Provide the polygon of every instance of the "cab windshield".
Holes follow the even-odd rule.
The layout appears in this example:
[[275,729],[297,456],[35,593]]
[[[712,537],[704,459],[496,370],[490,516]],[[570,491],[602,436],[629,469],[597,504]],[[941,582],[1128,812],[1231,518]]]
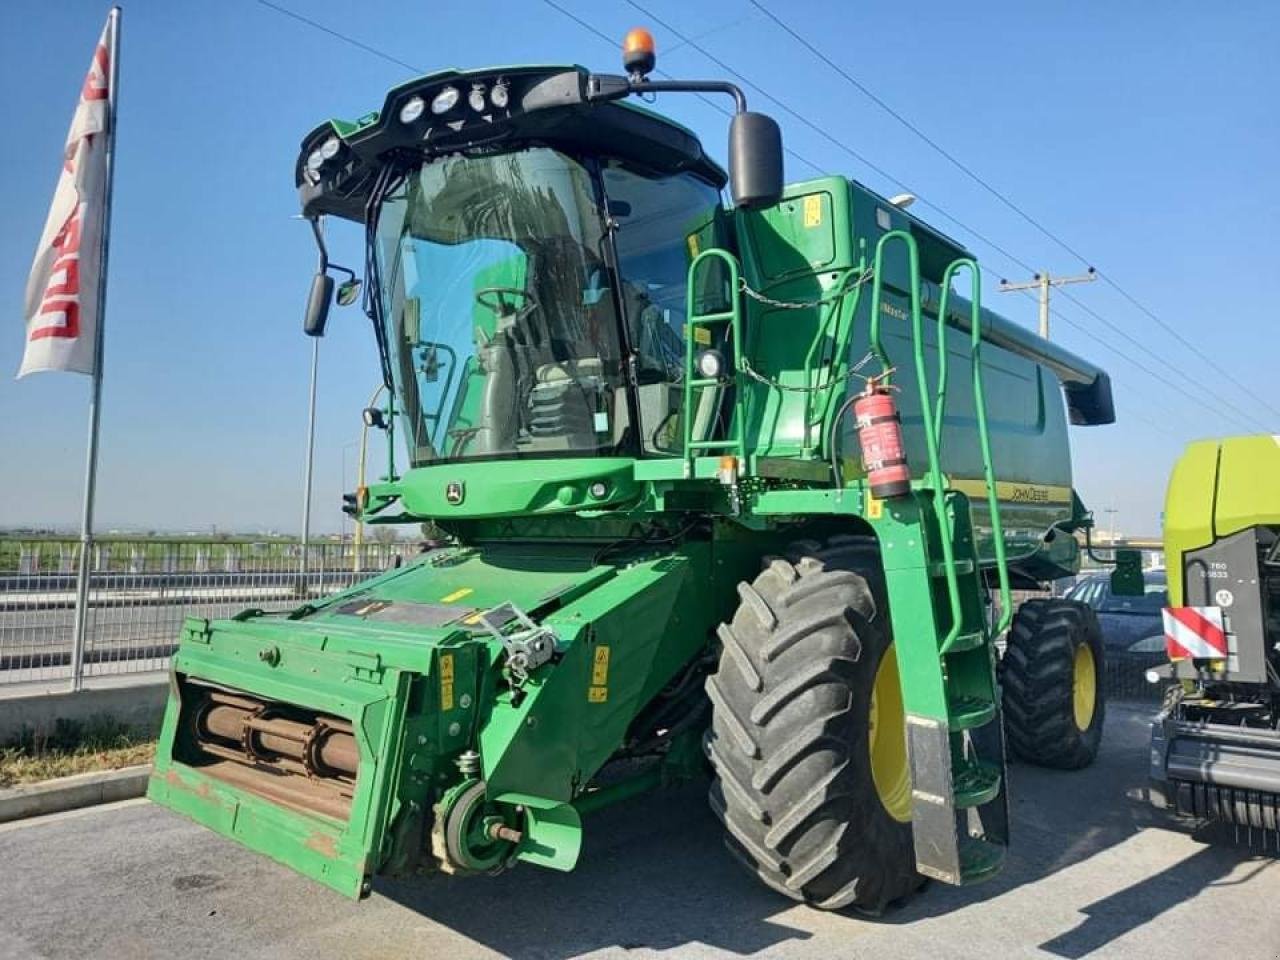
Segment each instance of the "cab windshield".
[[381,302],[388,358],[413,467],[446,460],[612,454],[631,444],[615,301],[606,267],[604,225],[591,172],[576,161],[550,148],[531,149],[488,157],[449,156],[429,162],[410,173],[384,200],[377,226]]

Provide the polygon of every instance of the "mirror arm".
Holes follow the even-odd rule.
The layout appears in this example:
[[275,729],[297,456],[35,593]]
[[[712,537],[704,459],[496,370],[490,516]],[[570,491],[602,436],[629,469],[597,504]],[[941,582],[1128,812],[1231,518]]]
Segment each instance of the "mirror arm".
[[324,240],[321,215],[308,218],[318,250],[318,258],[317,273],[324,273],[328,271],[329,265],[327,248]]
[[592,74],[587,81],[587,100],[591,102],[618,100],[636,93],[682,92],[705,93],[724,93],[734,98],[737,113],[746,112],[747,102],[741,89],[734,84],[724,81],[653,81],[646,79],[632,79],[618,75]]
[[308,217],[318,250],[318,256],[317,273],[324,273],[335,271],[344,274],[351,280],[356,279],[356,274],[350,269],[330,261],[323,233],[321,216]]

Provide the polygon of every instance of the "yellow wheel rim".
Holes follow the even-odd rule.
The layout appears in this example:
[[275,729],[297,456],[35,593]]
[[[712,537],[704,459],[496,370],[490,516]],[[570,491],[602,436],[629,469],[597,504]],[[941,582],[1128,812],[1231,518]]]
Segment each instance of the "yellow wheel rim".
[[1074,656],[1073,675],[1073,702],[1074,720],[1077,727],[1082,732],[1088,729],[1093,719],[1096,702],[1096,667],[1094,657],[1088,643],[1081,643],[1076,649]]
[[905,713],[902,698],[898,665],[894,648],[890,645],[881,658],[874,681],[869,710],[869,748],[873,781],[878,796],[885,810],[898,822],[909,822],[911,813],[911,787],[905,735]]

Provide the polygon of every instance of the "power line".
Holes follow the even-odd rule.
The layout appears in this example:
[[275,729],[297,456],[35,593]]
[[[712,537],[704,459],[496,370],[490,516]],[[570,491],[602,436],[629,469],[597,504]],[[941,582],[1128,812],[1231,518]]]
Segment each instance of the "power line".
[[[370,45],[268,0],[255,0],[262,6],[381,59],[420,74],[427,73],[425,69],[405,62]],[[1076,321],[1054,309],[1052,314],[1080,331],[1127,363],[1185,397],[1185,390],[1089,331]],[[930,208],[1012,263],[1032,272],[1032,268],[1019,258],[973,228],[960,221],[939,206],[919,197],[920,204]],[[553,0],[542,1],[612,47],[617,47],[616,40]],[[888,180],[905,190],[911,190],[906,184],[848,147],[828,136],[833,144]],[[729,72],[812,128],[821,130],[731,69],[721,65]],[[786,153],[822,176],[826,169],[788,146]],[[719,104],[699,94],[698,98],[722,115],[731,116],[731,112]],[[1173,439],[1179,439],[1159,424],[1136,412],[1137,417]],[[696,42],[685,40],[687,44],[709,56]],[[655,72],[666,78],[671,75],[660,70]],[[672,27],[666,26],[674,35],[680,36]]]
[[[894,108],[765,6],[758,0],[748,1],[776,25],[936,152],[1009,209],[1062,249],[1092,270],[1090,260],[931,137],[922,129]],[[1104,271],[1097,270],[1096,274],[1110,287],[1207,365],[1224,377],[1233,380],[1233,376],[1203,352],[1203,348],[1192,343],[1184,335],[1153,312]],[[1244,384],[1236,381],[1237,387],[1274,416],[1280,417],[1280,411]]]
[[[918,201],[941,215],[1027,272],[1037,272],[1033,267],[939,206],[916,193],[908,184],[882,168],[835,137],[826,129],[739,72],[695,40],[687,36],[637,0],[625,0],[630,6],[740,82],[775,104],[795,120],[853,158],[900,188],[916,195]],[[1114,323],[1084,305],[1077,298],[1063,294],[1104,325],[1152,357],[1156,362],[1192,382],[1193,378]],[[1217,397],[1223,407],[1236,411],[1237,416],[1228,415],[1227,419],[1236,419],[1254,429],[1257,423],[1250,414],[1225,398]],[[553,0],[543,0],[578,22],[583,23],[582,19],[566,11]],[[603,39],[607,36],[591,26],[587,28]],[[1140,369],[1150,372],[1146,365],[1134,364]],[[1087,330],[1076,323],[1076,327],[1089,334]],[[1060,312],[1054,310],[1054,315],[1061,316]]]
[[333,29],[294,11],[267,0],[255,0],[260,5],[311,27],[388,62],[392,63],[418,74],[427,73],[423,69],[399,59],[352,37]]

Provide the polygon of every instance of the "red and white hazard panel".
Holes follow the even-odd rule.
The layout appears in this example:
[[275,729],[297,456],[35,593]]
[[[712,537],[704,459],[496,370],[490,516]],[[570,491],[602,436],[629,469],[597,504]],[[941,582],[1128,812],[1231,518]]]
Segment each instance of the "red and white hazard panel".
[[1222,608],[1217,606],[1199,607],[1164,607],[1162,615],[1167,654],[1171,660],[1190,659],[1226,659],[1228,655],[1228,644],[1224,624]]

